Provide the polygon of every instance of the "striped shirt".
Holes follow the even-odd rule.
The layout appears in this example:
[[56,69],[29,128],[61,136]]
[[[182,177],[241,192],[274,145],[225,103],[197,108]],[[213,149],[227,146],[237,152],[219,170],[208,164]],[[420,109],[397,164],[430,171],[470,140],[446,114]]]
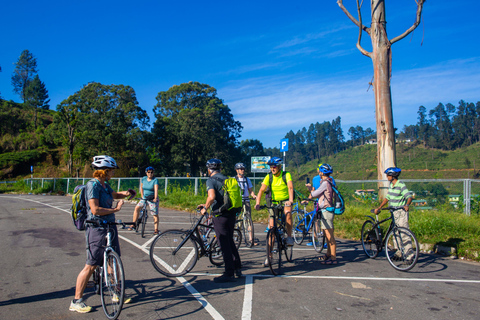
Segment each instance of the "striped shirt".
[[395,183],[396,184],[390,183],[390,184],[386,198],[389,202],[389,206],[394,207],[401,207],[406,205],[408,199],[412,197],[412,193],[407,189],[404,183],[399,180]]

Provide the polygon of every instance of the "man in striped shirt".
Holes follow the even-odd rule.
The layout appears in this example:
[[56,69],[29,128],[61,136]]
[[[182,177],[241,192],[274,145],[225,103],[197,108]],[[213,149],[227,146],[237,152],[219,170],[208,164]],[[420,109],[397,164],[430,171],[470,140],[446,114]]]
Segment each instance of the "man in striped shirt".
[[[387,175],[387,178],[390,183],[387,195],[378,208],[374,211],[377,216],[380,212],[382,207],[388,203],[390,207],[398,208],[393,212],[395,224],[399,227],[403,227],[409,229],[409,207],[413,199],[412,193],[406,188],[405,184],[398,179],[402,169],[395,167],[390,167],[383,172]],[[402,236],[402,239],[408,252],[411,247],[411,242],[407,236]]]

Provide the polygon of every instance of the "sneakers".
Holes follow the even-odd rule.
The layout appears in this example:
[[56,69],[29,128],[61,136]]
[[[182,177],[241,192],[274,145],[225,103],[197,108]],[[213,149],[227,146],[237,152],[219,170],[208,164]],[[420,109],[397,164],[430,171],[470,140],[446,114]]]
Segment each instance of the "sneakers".
[[269,266],[269,262],[267,257],[264,262],[264,267],[268,267]]
[[227,274],[223,273],[222,275],[214,278],[214,282],[216,283],[220,283],[235,282],[236,280],[234,276],[228,276]]
[[242,277],[243,275],[241,269],[236,269],[235,272],[235,277],[238,278]]
[[293,237],[287,237],[286,242],[287,246],[292,246],[294,245],[294,241]]
[[92,309],[92,307],[88,306],[80,299],[75,302],[72,299],[72,301],[69,308],[70,311],[75,311],[81,313],[87,313],[91,311]]

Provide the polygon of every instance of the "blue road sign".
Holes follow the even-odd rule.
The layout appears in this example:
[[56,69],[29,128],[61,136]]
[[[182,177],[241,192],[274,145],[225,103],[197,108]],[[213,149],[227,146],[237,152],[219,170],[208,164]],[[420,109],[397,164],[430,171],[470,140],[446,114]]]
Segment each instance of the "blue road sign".
[[282,139],[280,142],[280,151],[283,152],[287,152],[288,150],[288,139]]

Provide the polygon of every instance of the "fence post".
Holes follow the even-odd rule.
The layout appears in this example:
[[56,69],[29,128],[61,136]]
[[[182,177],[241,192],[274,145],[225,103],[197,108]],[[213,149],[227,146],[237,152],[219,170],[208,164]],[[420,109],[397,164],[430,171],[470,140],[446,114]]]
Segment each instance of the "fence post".
[[44,186],[44,178],[42,178],[42,182],[41,186],[42,190]]
[[195,181],[195,197],[198,193],[198,179],[196,176]]
[[471,211],[471,180],[469,179],[465,179],[467,180],[464,180],[464,199],[465,208],[464,212],[466,215],[470,215]]
[[71,178],[67,178],[67,183],[66,194],[68,194],[70,179]]
[[53,192],[55,192],[56,183],[56,179],[54,178]]
[[116,179],[118,180],[117,191],[118,193],[120,190],[120,188],[121,178]]
[[165,195],[167,195],[167,189],[168,183],[168,179],[169,178],[165,177]]

